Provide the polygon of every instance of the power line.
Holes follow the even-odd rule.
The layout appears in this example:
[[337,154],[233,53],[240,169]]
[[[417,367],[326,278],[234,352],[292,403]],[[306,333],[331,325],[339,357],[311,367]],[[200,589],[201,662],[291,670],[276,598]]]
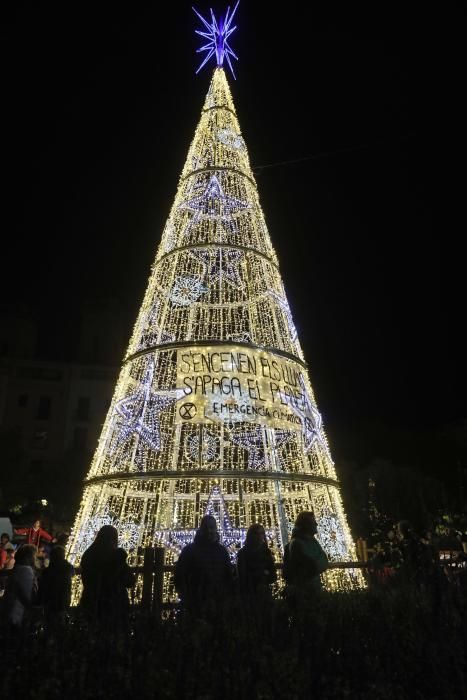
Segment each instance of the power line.
[[339,154],[381,146],[388,146],[396,142],[400,142],[414,138],[414,134],[408,133],[403,134],[398,134],[388,138],[375,141],[371,143],[364,143],[333,150],[305,156],[299,158],[276,162],[253,167],[253,173],[256,174],[265,169],[294,164],[320,158],[331,157]]
[[333,156],[341,153],[370,148],[372,144],[367,143],[347,147],[330,151],[304,156],[299,158],[262,165],[253,167],[252,169],[255,174],[265,169],[270,168],[293,164],[310,160],[315,159]]

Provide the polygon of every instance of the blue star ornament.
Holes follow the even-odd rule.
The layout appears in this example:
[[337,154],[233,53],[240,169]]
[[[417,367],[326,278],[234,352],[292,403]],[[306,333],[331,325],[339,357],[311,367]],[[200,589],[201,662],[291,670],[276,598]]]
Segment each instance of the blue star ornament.
[[115,422],[117,430],[111,439],[110,454],[114,454],[119,447],[125,443],[135,434],[139,435],[140,440],[150,448],[156,451],[160,450],[162,444],[160,427],[158,418],[160,413],[177,401],[180,397],[180,390],[152,392],[152,382],[156,366],[152,360],[142,380],[133,393],[117,402],[115,406]]
[[235,217],[251,207],[247,202],[232,197],[225,193],[218,178],[213,174],[207,183],[200,192],[183,202],[178,208],[183,211],[186,210],[193,214],[191,221],[187,224],[183,236],[188,236],[194,226],[204,220],[218,221],[227,229],[229,233],[235,233],[237,229],[237,222]]
[[290,407],[294,412],[302,421],[302,434],[305,450],[307,452],[311,449],[315,441],[322,442],[321,430],[322,422],[321,416],[315,405],[308,400],[307,399],[304,406],[296,406],[293,402],[289,402]]
[[236,289],[241,289],[243,285],[238,266],[244,258],[244,253],[239,251],[226,251],[221,249],[215,250],[205,250],[197,249],[191,252],[193,256],[201,261],[205,269],[205,273],[207,278],[207,284],[212,284],[224,281]]
[[225,193],[220,182],[216,175],[212,175],[204,190],[198,194],[182,203],[179,208],[193,213],[195,217],[201,217],[211,219],[220,219],[223,221],[229,221],[231,217],[246,209],[248,209],[250,205],[246,202],[230,196]]
[[239,4],[238,0],[231,14],[228,6],[226,16],[216,19],[212,9],[210,9],[211,17],[211,22],[207,21],[195,8],[192,8],[195,13],[201,21],[204,27],[204,31],[196,30],[194,31],[204,39],[207,39],[207,43],[197,49],[197,53],[207,52],[205,57],[196,72],[197,74],[213,56],[215,56],[217,66],[222,67],[225,58],[229,66],[233,76],[235,79],[235,75],[230,58],[232,56],[236,61],[238,58],[231,48],[228,42],[229,38],[236,29],[236,25],[232,27],[232,22]]

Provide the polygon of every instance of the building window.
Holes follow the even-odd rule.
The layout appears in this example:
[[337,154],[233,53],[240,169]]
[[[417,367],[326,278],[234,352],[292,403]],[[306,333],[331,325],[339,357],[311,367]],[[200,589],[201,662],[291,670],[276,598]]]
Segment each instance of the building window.
[[87,428],[77,427],[74,431],[73,444],[74,448],[78,450],[82,450],[86,448],[87,439],[87,435],[88,431]]
[[18,407],[23,408],[27,407],[28,403],[28,395],[26,394],[20,394],[18,398]]
[[51,409],[51,397],[41,396],[39,402],[37,414],[36,419],[46,420],[50,417]]
[[48,435],[47,431],[36,431],[33,436],[31,442],[31,447],[34,449],[46,449],[48,444]]
[[89,420],[90,406],[90,397],[78,397],[78,404],[76,414],[76,419],[81,421],[85,421]]

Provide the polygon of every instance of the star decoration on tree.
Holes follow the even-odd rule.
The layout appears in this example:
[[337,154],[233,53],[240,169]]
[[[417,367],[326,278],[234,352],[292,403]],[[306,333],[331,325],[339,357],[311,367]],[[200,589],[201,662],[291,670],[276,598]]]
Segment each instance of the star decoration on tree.
[[290,332],[290,337],[292,342],[296,342],[298,335],[292,317],[291,311],[287,300],[283,297],[279,296],[275,291],[269,290],[269,294],[276,302],[285,314]]
[[292,399],[288,402],[291,409],[301,420],[302,428],[302,437],[305,451],[308,452],[316,441],[322,441],[321,432],[322,419],[320,414],[314,404],[307,399],[306,398],[304,406],[298,406]]
[[183,390],[179,390],[160,392],[152,392],[152,385],[155,369],[155,363],[152,359],[143,378],[133,393],[117,402],[115,406],[115,423],[117,429],[112,438],[110,446],[110,454],[115,453],[117,449],[134,435],[138,435],[141,442],[156,451],[161,449],[161,435],[158,417],[161,412],[173,404],[183,394]]
[[204,190],[201,194],[195,196],[180,205],[180,210],[186,210],[210,219],[215,218],[228,219],[233,215],[250,207],[248,203],[225,194],[217,176],[212,174]]
[[244,540],[246,535],[246,529],[242,528],[235,528],[232,524],[228,510],[220,488],[216,484],[211,491],[205,511],[205,515],[212,515],[216,520],[221,542],[228,548],[235,546],[240,547]]
[[142,316],[140,324],[140,336],[137,350],[145,349],[154,345],[155,344],[165,344],[173,342],[175,338],[174,334],[169,333],[162,329],[162,331],[157,321],[160,307],[160,299],[157,299],[152,305],[149,311]]
[[243,285],[238,268],[238,266],[244,258],[244,252],[234,250],[212,249],[197,249],[190,252],[193,256],[202,262],[205,270],[206,282],[210,285],[215,284],[219,279],[219,283],[226,282],[236,289],[241,289]]
[[179,206],[179,209],[188,211],[192,213],[193,217],[185,229],[184,236],[188,235],[193,227],[201,221],[206,219],[219,222],[229,229],[232,234],[236,229],[236,221],[231,217],[249,208],[249,204],[243,201],[225,194],[217,176],[212,175],[203,191],[188,199]]
[[206,52],[206,55],[195,74],[197,74],[212,57],[215,56],[217,66],[222,67],[225,58],[229,66],[233,76],[235,79],[235,74],[231,63],[230,56],[238,60],[238,58],[231,48],[228,42],[229,38],[236,29],[236,26],[231,26],[235,14],[239,4],[238,0],[231,15],[229,6],[225,18],[221,17],[217,20],[211,8],[211,23],[204,19],[200,13],[194,8],[192,8],[203,24],[205,31],[195,30],[196,33],[208,42],[198,49],[197,53]]
[[[266,452],[263,431],[259,426],[251,426],[253,427],[237,428],[232,430],[230,438],[233,443],[248,451],[248,469],[259,469],[265,465],[266,461]],[[294,436],[288,430],[274,429],[274,448],[280,448]]]
[[186,306],[190,305],[199,299],[200,296],[207,291],[207,289],[196,276],[180,276],[177,277],[169,294],[169,299],[178,306]]
[[219,439],[209,431],[204,429],[202,433],[202,437],[201,442],[199,432],[188,436],[186,439],[186,449],[188,457],[192,462],[198,463],[199,461],[204,462],[210,462],[218,458],[220,445]]
[[[233,562],[235,562],[237,550],[244,544],[246,533],[246,528],[235,527],[232,523],[224,497],[219,486],[215,485],[212,489],[203,515],[211,515],[216,519],[219,535],[220,542],[227,548]],[[176,553],[179,554],[183,547],[192,542],[197,530],[193,528],[181,529],[174,528],[169,530],[163,530],[158,532],[158,543],[169,548]],[[276,534],[273,529],[264,529],[268,539],[273,540]]]
[[251,343],[252,339],[251,335],[248,331],[244,331],[236,334],[228,334],[227,336],[227,340],[230,340],[234,342],[245,343]]

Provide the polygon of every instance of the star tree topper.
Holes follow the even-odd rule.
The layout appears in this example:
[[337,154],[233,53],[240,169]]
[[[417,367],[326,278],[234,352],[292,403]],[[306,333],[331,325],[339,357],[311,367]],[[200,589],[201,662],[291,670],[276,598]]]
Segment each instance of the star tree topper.
[[215,53],[216,62],[218,67],[222,67],[225,57],[235,80],[235,75],[231,61],[230,56],[238,60],[238,58],[229,45],[228,40],[237,27],[236,26],[230,27],[239,4],[238,0],[231,15],[229,5],[225,18],[221,17],[217,20],[211,8],[211,23],[204,19],[200,13],[194,8],[192,8],[205,27],[205,31],[195,30],[198,35],[209,41],[198,49],[196,53],[207,52],[206,56],[196,72],[197,75]]

